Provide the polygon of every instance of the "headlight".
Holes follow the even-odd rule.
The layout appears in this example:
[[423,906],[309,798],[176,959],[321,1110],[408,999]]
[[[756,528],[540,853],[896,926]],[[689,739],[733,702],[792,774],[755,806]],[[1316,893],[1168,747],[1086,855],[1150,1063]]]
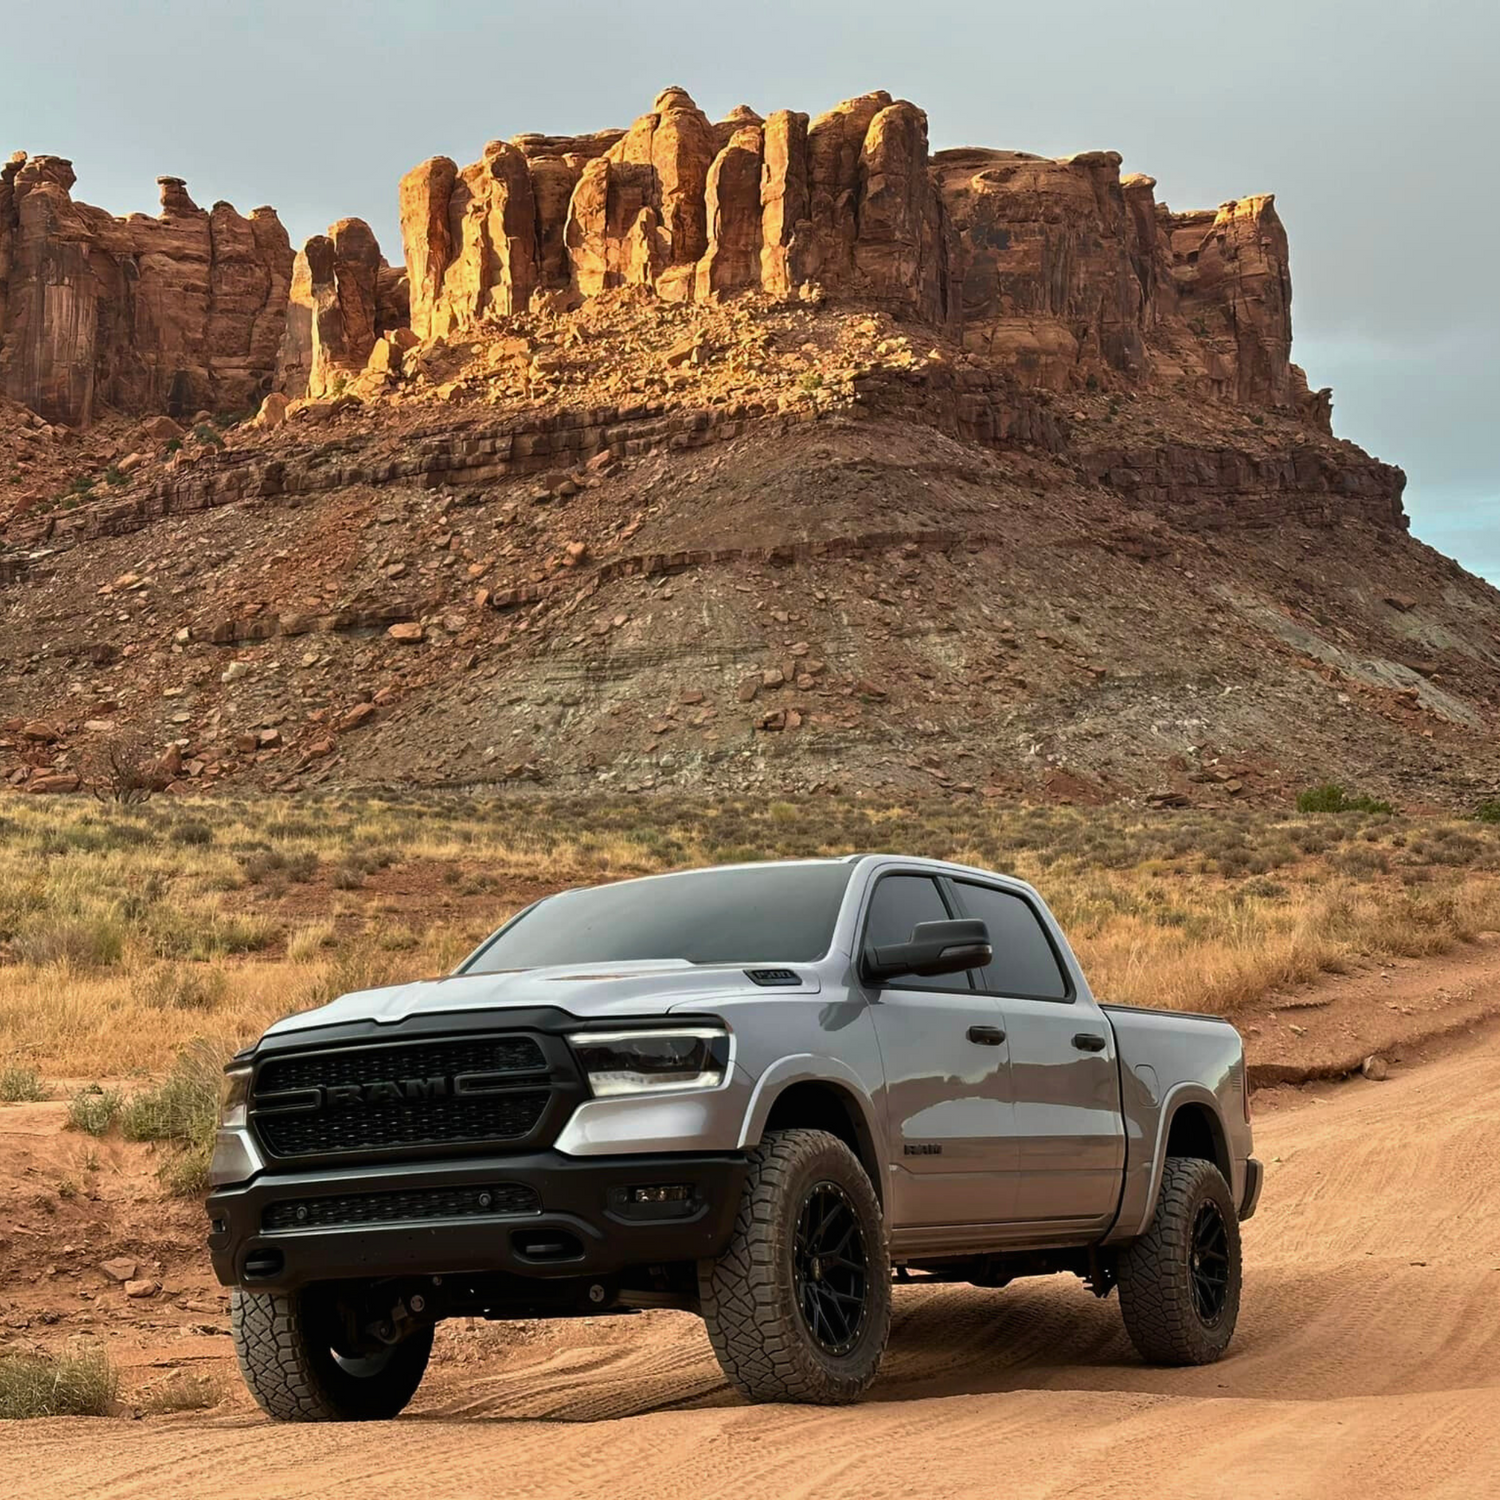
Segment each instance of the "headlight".
[[249,1086],[252,1070],[249,1066],[227,1068],[221,1087],[219,1123],[221,1129],[242,1129],[246,1126]]
[[595,1097],[665,1093],[717,1088],[724,1080],[729,1063],[730,1047],[728,1032],[722,1028],[667,1028],[655,1031],[587,1032],[571,1034],[568,1039],[580,1060]]

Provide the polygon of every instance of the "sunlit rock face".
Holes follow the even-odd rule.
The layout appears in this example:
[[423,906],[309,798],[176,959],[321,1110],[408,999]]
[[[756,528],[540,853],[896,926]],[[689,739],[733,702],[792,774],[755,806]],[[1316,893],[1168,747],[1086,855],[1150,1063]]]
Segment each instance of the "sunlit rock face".
[[52,421],[84,427],[103,409],[191,416],[199,410],[238,411],[254,406],[272,383],[287,313],[293,258],[286,232],[271,208],[255,208],[247,219],[222,202],[205,211],[194,202],[180,178],[160,178],[160,214],[119,217],[72,199],[72,164],[60,158],[16,153],[0,172],[0,391]]

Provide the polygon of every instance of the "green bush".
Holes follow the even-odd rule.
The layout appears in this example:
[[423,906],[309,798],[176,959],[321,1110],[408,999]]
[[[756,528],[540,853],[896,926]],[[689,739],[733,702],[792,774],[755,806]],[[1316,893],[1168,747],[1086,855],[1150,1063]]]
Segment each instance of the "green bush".
[[0,1101],[9,1103],[42,1101],[48,1098],[48,1092],[38,1073],[30,1067],[15,1065],[0,1071]]
[[0,1357],[0,1419],[8,1420],[60,1416],[106,1416],[110,1412],[118,1392],[118,1373],[102,1348],[56,1356],[41,1354],[12,1354]]
[[1372,798],[1365,794],[1351,795],[1340,784],[1327,782],[1305,790],[1297,796],[1297,810],[1302,813],[1341,813],[1354,811],[1377,814],[1390,814],[1395,810],[1388,801]]
[[1474,816],[1477,821],[1488,823],[1500,823],[1500,798],[1495,799],[1489,799],[1479,804]]
[[121,1117],[122,1129],[126,1139],[192,1145],[211,1141],[216,1127],[224,1055],[221,1049],[201,1040],[181,1052],[172,1071],[158,1087],[135,1095],[126,1104]]
[[67,1120],[68,1128],[78,1130],[97,1138],[106,1135],[124,1104],[123,1095],[117,1090],[103,1090],[96,1085],[77,1092],[70,1102]]

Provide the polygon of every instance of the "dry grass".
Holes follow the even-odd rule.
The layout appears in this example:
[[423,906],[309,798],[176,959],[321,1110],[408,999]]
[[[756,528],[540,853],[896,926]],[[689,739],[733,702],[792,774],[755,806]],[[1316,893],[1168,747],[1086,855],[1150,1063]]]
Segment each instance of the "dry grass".
[[178,1368],[137,1398],[137,1406],[143,1415],[164,1415],[207,1410],[219,1404],[223,1396],[222,1386],[213,1374]]
[[20,1354],[0,1356],[0,1420],[58,1416],[106,1416],[112,1409],[118,1389],[118,1374],[103,1349],[83,1349],[58,1355]]
[[[357,988],[444,971],[536,890],[695,864],[885,849],[959,859],[1032,879],[1059,913],[1099,994],[1120,1001],[1222,1011],[1366,958],[1433,953],[1500,924],[1500,825],[1416,820],[1375,812],[1282,815],[1238,809],[1213,814],[1010,808],[961,799],[884,808],[849,798],[752,802],[314,798],[115,807],[14,798],[0,800],[0,1055],[9,1073],[65,1080],[65,1091],[102,1078],[124,1089],[125,1103],[81,1095],[85,1129],[103,1114],[147,1135],[145,1104],[186,1049],[217,1056],[255,1037],[272,1019]],[[395,899],[386,889],[403,870],[420,872]],[[193,1132],[170,1129],[160,1135],[184,1142]]]

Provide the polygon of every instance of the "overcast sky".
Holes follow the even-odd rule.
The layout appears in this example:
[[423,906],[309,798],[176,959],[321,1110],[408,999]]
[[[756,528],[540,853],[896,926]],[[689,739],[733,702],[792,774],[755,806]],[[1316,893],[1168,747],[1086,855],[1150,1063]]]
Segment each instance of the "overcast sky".
[[53,152],[75,161],[77,196],[115,211],[155,211],[155,176],[184,175],[199,203],[274,204],[297,243],[344,215],[369,219],[390,259],[400,260],[395,186],[406,168],[435,153],[470,162],[487,139],[529,131],[568,133],[630,122],[666,84],[682,84],[714,119],[736,104],[817,112],[847,96],[880,87],[927,109],[933,149],[970,143],[1057,155],[1109,147],[1158,180],[1157,197],[1176,208],[1212,206],[1229,197],[1274,190],[1293,245],[1295,355],[1314,385],[1334,387],[1336,431],[1406,470],[1414,532],[1500,583],[1500,215],[1494,168],[1500,141],[1500,4],[1495,0],[1134,0],[1062,0],[1022,6],[983,0],[627,4],[388,0],[131,0],[0,0],[7,59],[0,88],[0,151]]

